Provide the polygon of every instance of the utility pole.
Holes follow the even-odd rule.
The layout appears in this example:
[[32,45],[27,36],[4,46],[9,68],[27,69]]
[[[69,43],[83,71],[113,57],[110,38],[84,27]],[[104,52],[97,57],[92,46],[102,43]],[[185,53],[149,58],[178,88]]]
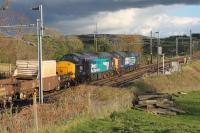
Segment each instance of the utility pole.
[[43,85],[42,70],[42,59],[43,61],[42,57],[43,53],[42,55],[42,38],[44,34],[43,29],[44,31],[43,20],[43,8],[42,3],[40,6],[39,4],[40,16],[40,31],[39,36],[40,40],[39,53],[39,85],[41,96],[41,104],[43,104]]
[[4,2],[2,6],[1,5],[0,10],[7,10],[9,8],[10,0],[4,0]]
[[178,56],[178,38],[176,36],[176,56]]
[[94,40],[95,52],[97,52],[96,43],[96,35],[94,31]]
[[98,50],[97,37],[98,32],[97,23],[96,24],[94,34],[94,41],[95,51],[97,54]]
[[[40,19],[37,19],[37,36],[38,50],[38,67],[39,65],[39,61],[40,53],[39,48],[40,50]],[[41,103],[41,92],[39,88],[39,103]],[[38,70],[38,77],[39,75],[39,68]]]
[[150,56],[151,60],[150,58],[151,65],[153,62],[153,56],[152,45],[153,41],[152,36],[152,30],[151,32],[150,35],[151,33],[150,42],[150,54],[151,58]]
[[192,31],[190,29],[190,60],[192,60],[192,54],[193,50],[192,47],[193,49],[192,44],[193,40],[192,39]]
[[163,74],[165,74],[165,54],[163,54]]
[[38,73],[39,87],[40,103],[43,104],[43,85],[42,70],[42,59],[43,61],[42,56],[42,38],[44,34],[44,30],[43,19],[43,7],[41,3],[38,7],[32,8],[32,10],[35,10],[40,11],[40,18],[41,19],[37,20],[38,28],[39,30],[37,31],[38,37],[39,35],[38,42],[39,43],[38,50]]
[[160,39],[159,32],[155,32],[157,35],[158,33],[157,44],[157,76],[159,73],[159,53]]

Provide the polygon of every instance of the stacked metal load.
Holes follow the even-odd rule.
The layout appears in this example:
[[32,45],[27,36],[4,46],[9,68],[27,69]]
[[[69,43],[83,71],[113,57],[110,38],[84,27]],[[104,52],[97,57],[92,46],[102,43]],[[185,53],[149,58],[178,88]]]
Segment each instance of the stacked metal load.
[[[38,61],[32,60],[17,60],[16,63],[16,69],[14,73],[14,77],[19,78],[28,79],[32,79],[37,78],[38,74]],[[42,64],[43,68],[42,66],[42,77],[44,78],[49,77],[56,76],[56,62],[55,60],[51,60],[49,61],[43,61]]]
[[32,61],[24,60],[17,60],[16,63],[16,69],[14,73],[14,77],[20,78],[24,77],[22,78],[32,78],[37,77],[38,69],[38,63],[37,61],[33,61],[32,59]]

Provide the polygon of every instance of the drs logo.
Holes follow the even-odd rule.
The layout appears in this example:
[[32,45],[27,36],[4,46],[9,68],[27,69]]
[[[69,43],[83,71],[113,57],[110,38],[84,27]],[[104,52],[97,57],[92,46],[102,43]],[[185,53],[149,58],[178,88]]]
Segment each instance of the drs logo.
[[125,65],[130,65],[131,66],[136,64],[136,58],[134,57],[129,57],[125,58]]
[[91,62],[91,73],[95,73],[104,72],[109,70],[109,65],[110,63],[108,59],[97,59]]

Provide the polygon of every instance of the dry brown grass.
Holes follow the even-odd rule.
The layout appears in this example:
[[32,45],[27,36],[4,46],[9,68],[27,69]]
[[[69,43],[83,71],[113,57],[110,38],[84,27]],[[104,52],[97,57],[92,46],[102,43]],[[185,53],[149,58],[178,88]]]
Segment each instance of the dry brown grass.
[[[47,128],[51,127],[60,122],[68,120],[77,116],[84,115],[88,115],[92,117],[96,117],[103,116],[107,115],[114,111],[118,111],[124,108],[130,107],[132,105],[133,95],[132,91],[124,89],[111,88],[107,87],[98,87],[82,85],[74,89],[69,89],[65,92],[60,95],[55,96],[53,99],[55,99],[54,103],[50,104],[38,105],[38,116],[39,128],[44,130]],[[0,125],[2,131],[9,131],[13,133],[17,133],[34,132],[33,106],[31,106],[23,110],[20,113],[16,114],[12,117],[7,115],[1,118]]]

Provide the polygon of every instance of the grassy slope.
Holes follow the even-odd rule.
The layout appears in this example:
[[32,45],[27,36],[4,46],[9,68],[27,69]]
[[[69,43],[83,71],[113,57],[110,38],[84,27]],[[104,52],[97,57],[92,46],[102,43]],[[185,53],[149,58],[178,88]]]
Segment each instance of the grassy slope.
[[[56,59],[61,57],[66,54],[74,52],[88,52],[86,51],[94,52],[94,48],[92,38],[93,40],[93,37],[89,38],[91,43],[87,44],[89,42],[84,42],[84,45],[82,42],[78,37],[72,35],[66,37],[56,31],[51,29],[47,29],[47,32],[45,29],[45,36],[43,39],[43,58],[46,59]],[[17,39],[13,37],[9,37],[2,35],[0,35],[0,62],[8,63],[12,63],[15,64],[16,60],[23,59],[37,59],[37,47],[35,46],[30,45],[29,43],[36,45],[37,45],[37,39],[35,35],[31,34],[27,34],[22,37],[18,37],[18,39]],[[99,49],[100,51],[109,50],[122,50],[120,51],[127,50],[128,47],[129,49],[129,43],[132,42],[137,44],[139,42],[143,43],[142,42],[143,37],[135,35],[131,36],[116,36],[115,43],[117,38],[120,39],[117,41],[121,44],[122,40],[124,42],[122,45],[111,45],[111,42],[109,46],[108,47],[107,43],[108,42],[103,39],[106,39],[102,37],[100,42],[99,43]],[[131,49],[138,52],[142,50],[142,45],[131,45]],[[84,38],[86,39],[83,38],[83,40],[88,39],[88,37]]]
[[[124,110],[122,109],[126,108],[130,108],[132,105],[132,101],[134,98],[133,91],[126,89],[120,89],[108,87],[100,87],[84,85],[80,85],[75,88],[68,89],[61,94],[59,94],[49,98],[49,104],[38,105],[38,119],[39,129],[42,130],[48,129],[53,125],[61,123],[67,120],[73,119],[76,117],[85,117],[83,118],[89,117],[89,118],[93,117],[98,118],[110,115],[111,112]],[[13,114],[13,117],[11,117],[9,111],[4,114],[0,114],[0,133],[5,132],[8,128],[11,132],[18,133],[27,133],[31,132],[35,133],[34,128],[33,111],[33,107],[31,106],[21,110],[19,113]],[[54,131],[51,132],[54,133]]]
[[165,76],[166,75],[155,76],[144,78],[144,80],[142,81],[137,81],[137,82],[132,85],[137,87],[139,90],[136,91],[141,91],[141,90],[145,91],[152,90],[159,92],[171,93],[175,93],[183,91],[185,92],[196,91],[200,91],[200,74],[199,76],[200,70],[200,61],[194,61],[193,63],[183,66],[181,72],[176,72],[171,75]]
[[190,93],[186,95],[182,95],[177,98],[176,97],[177,103],[181,107],[189,112],[187,115],[171,116],[158,116],[150,114],[136,110],[128,110],[124,112],[113,113],[108,117],[101,119],[88,119],[81,122],[70,128],[67,128],[67,126],[63,127],[58,130],[57,131],[65,133],[82,133],[86,132],[93,133],[99,133],[120,132],[125,132],[129,133],[136,132],[144,132],[151,133],[149,132],[166,133],[172,133],[193,132],[200,132],[200,92],[190,92]]
[[106,117],[102,119],[89,118],[79,119],[72,122],[68,123],[64,126],[58,127],[56,131],[55,130],[52,132],[68,132],[72,133],[83,132],[163,132],[161,133],[170,132],[175,132],[173,133],[182,132],[200,132],[200,83],[199,85],[200,78],[199,74],[200,70],[199,65],[200,65],[200,61],[196,61],[182,68],[183,73],[178,72],[173,74],[169,76],[162,76],[157,77],[145,78],[144,81],[135,84],[140,88],[138,89],[146,88],[155,90],[161,92],[175,93],[181,91],[185,91],[190,92],[186,95],[182,95],[176,98],[177,104],[182,108],[188,111],[189,113],[185,115],[173,116],[157,116],[136,110],[132,110],[128,109],[128,110],[124,112],[112,113],[110,117]]

